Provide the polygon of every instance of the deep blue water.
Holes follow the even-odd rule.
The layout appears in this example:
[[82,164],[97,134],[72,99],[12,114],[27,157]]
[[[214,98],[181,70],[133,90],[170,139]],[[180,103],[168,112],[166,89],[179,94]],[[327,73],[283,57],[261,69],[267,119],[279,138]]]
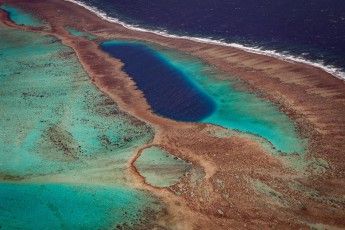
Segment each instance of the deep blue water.
[[101,48],[110,55],[121,60],[124,64],[123,70],[132,78],[144,95],[154,112],[168,118],[181,121],[195,121],[214,124],[230,129],[235,129],[244,132],[248,132],[263,137],[272,143],[276,149],[288,153],[295,152],[303,155],[306,145],[304,140],[298,137],[293,122],[284,114],[278,111],[277,107],[261,99],[255,94],[245,91],[241,82],[233,80],[225,81],[219,78],[214,69],[192,56],[180,52],[164,49],[160,46],[134,41],[109,41],[101,44]]
[[137,43],[124,43],[111,41],[102,43],[101,48],[112,56],[121,60],[125,65],[123,68],[126,73],[131,76],[140,90],[144,93],[147,100],[154,112],[162,116],[181,121],[199,121],[213,113],[217,106],[215,101],[197,85],[188,78],[186,74],[171,64],[162,56],[157,52],[147,46]]
[[238,43],[245,45],[260,47],[264,49],[275,50],[284,54],[297,56],[304,59],[330,66],[335,66],[345,71],[345,3],[341,0],[310,0],[306,1],[290,0],[172,0],[165,1],[157,0],[81,0],[79,1],[95,7],[105,12],[110,16],[117,18],[124,22],[144,28],[158,30],[165,30],[172,34],[194,36]]

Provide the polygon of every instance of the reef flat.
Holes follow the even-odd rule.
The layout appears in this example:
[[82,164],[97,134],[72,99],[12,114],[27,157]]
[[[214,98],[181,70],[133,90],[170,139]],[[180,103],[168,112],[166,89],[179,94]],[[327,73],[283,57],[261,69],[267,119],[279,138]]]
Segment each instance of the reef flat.
[[93,85],[70,48],[64,46],[54,37],[7,28],[1,25],[0,29],[3,35],[1,41],[2,57],[1,68],[4,70],[1,75],[1,115],[2,119],[1,126],[2,165],[1,170],[2,175],[20,175],[53,173],[67,167],[72,167],[76,165],[87,167],[92,161],[110,154],[120,159],[128,157],[122,152],[129,152],[133,149],[146,143],[153,137],[153,131],[151,127],[137,120],[119,109],[115,103]]
[[5,229],[47,229],[56,228],[69,229],[73,228],[93,229],[98,228],[109,229],[118,226],[133,226],[144,222],[150,226],[150,222],[143,219],[147,213],[154,215],[160,208],[157,198],[135,188],[125,176],[127,162],[139,146],[146,145],[153,137],[154,132],[152,127],[124,112],[107,96],[94,86],[80,64],[72,49],[63,45],[56,37],[10,28],[0,23],[0,42],[1,58],[0,93],[1,97],[0,124],[0,180],[0,206],[1,212],[0,219],[1,227]]
[[273,104],[260,99],[258,95],[248,91],[238,78],[224,80],[219,72],[196,58],[183,53],[162,48],[156,49],[142,43],[111,41],[102,43],[101,48],[112,56],[121,60],[124,64],[124,71],[132,77],[138,87],[144,94],[153,112],[168,118],[180,121],[189,121],[210,123],[227,128],[255,134],[268,140],[276,148],[281,152],[305,154],[308,142],[299,137],[293,122]]
[[[150,229],[157,227],[168,229],[246,229],[269,228],[287,229],[296,228],[304,229],[315,228],[344,228],[345,163],[342,154],[345,141],[345,86],[340,80],[317,68],[299,63],[293,63],[243,51],[236,48],[162,36],[152,33],[131,30],[113,22],[108,21],[73,3],[58,0],[40,1],[6,1],[34,13],[52,26],[50,30],[42,30],[14,24],[2,11],[3,25],[25,31],[33,31],[57,37],[65,45],[70,47],[71,56],[77,58],[92,83],[123,111],[137,123],[155,130],[154,134],[145,129],[133,148],[132,143],[118,150],[125,157],[118,162],[109,160],[112,153],[92,155],[93,150],[88,151],[90,156],[77,155],[89,165],[85,169],[77,168],[50,175],[26,176],[22,183],[63,182],[75,186],[79,183],[96,186],[100,189],[109,186],[130,188],[144,193],[141,200],[147,213],[155,213],[149,217],[139,217],[134,224],[129,216],[127,225],[120,223],[119,228],[126,228],[129,223],[135,229]],[[181,70],[212,97],[216,98],[218,108],[227,108],[216,112],[217,116],[197,122],[183,122],[156,115],[144,93],[125,69],[126,62],[110,56],[100,49],[101,44],[112,40],[130,42],[144,42],[160,52],[177,68]],[[262,129],[254,123],[263,120],[277,125],[278,129],[269,127],[266,134],[274,130],[271,136],[265,136],[248,129]],[[300,152],[287,154],[275,147],[273,142],[280,143],[280,139],[275,140],[274,132],[278,132],[280,136],[293,137],[286,146],[286,152]],[[102,167],[91,168],[92,158],[103,158],[106,169]],[[257,103],[267,111],[264,118],[252,113]],[[246,116],[238,116],[237,111],[250,117],[246,130],[242,119]],[[224,113],[226,118],[242,118],[231,124],[222,121]],[[164,153],[152,151],[152,146],[158,146]],[[13,182],[14,178],[2,178],[5,183]],[[110,134],[106,134],[111,142],[116,141]],[[78,108],[82,102],[78,101],[72,108]],[[84,33],[96,38],[90,41]],[[71,33],[67,28],[72,28],[79,33]],[[243,106],[242,100],[249,102],[247,107]],[[244,132],[235,126],[241,124]],[[192,168],[185,168],[185,161]],[[97,118],[93,125],[101,121]],[[146,208],[147,201],[150,207]]]
[[140,155],[134,164],[139,173],[145,178],[146,182],[154,186],[159,187],[168,187],[178,183],[186,174],[188,174],[192,167],[192,165],[176,157],[174,157],[164,150],[159,147],[155,146],[148,147],[150,148],[143,149]]

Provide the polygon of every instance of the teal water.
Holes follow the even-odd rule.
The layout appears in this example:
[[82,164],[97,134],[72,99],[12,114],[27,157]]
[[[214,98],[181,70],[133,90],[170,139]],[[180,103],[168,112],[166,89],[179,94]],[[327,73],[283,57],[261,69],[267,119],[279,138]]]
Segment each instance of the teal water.
[[96,38],[96,37],[93,36],[87,33],[71,28],[67,27],[64,28],[72,35],[78,37],[83,37],[89,40],[92,40]]
[[154,136],[153,128],[119,109],[113,101],[94,86],[78,61],[72,49],[63,45],[55,37],[9,28],[0,23],[0,105],[0,192],[0,229],[114,229],[117,225],[126,226],[140,225],[144,221],[147,226],[154,220],[154,216],[144,220],[146,213],[155,213],[163,207],[156,198],[143,191],[132,188],[131,182],[126,173],[128,160],[140,146],[146,145]]
[[247,87],[239,80],[235,77],[223,75],[213,67],[190,55],[180,52],[173,51],[165,49],[160,49],[161,53],[196,82],[217,101],[218,107],[216,111],[210,116],[202,120],[202,122],[218,125],[226,128],[238,130],[242,132],[246,132],[261,136],[271,142],[275,148],[283,152],[291,153],[295,152],[302,155],[306,153],[307,144],[307,140],[302,139],[298,134],[295,125],[288,116],[278,110],[278,106],[271,103],[263,99],[257,94],[249,91]]
[[[94,86],[81,66],[72,49],[63,45],[54,37],[12,29],[0,24],[0,105],[0,181],[0,224],[3,229],[43,229],[48,228],[81,229],[112,229],[119,225],[135,226],[148,221],[143,219],[146,213],[156,213],[162,207],[158,200],[142,191],[132,188],[125,172],[128,160],[138,148],[146,144],[153,138],[154,132],[152,127],[121,111],[113,101]],[[292,122],[272,105],[262,100],[255,94],[245,93],[240,82],[234,81],[223,81],[222,77],[199,60],[183,54],[161,49],[162,54],[178,68],[185,72],[188,76],[217,101],[219,108],[210,118],[216,114],[225,116],[214,120],[220,124],[228,125],[225,121],[229,117],[227,113],[231,110],[227,90],[231,89],[235,95],[244,95],[238,103],[244,103],[247,99],[252,97],[265,105],[264,110],[274,111],[271,119],[286,122],[287,134],[297,138]],[[143,150],[143,155],[136,161],[136,166],[148,182],[160,187],[165,187],[176,183],[190,170],[190,164],[175,158],[160,149]],[[250,117],[251,109],[240,112]],[[281,126],[269,120],[266,126],[272,123]],[[285,118],[280,120],[274,116]],[[282,138],[278,140],[286,144]]]
[[[263,99],[257,94],[249,91],[241,81],[235,77],[223,75],[213,67],[190,55],[177,51],[173,51],[157,45],[148,44],[140,42],[124,42],[110,41],[102,44],[101,48],[113,56],[122,60],[125,64],[124,69],[133,79],[144,93],[154,112],[172,119],[186,121],[195,121],[214,124],[230,129],[233,129],[257,135],[264,138],[273,144],[276,149],[283,152],[305,154],[307,146],[307,141],[300,138],[297,132],[295,124],[283,113],[278,110],[278,106],[271,103]],[[208,110],[206,101],[202,109],[194,108],[195,102],[189,101],[187,96],[200,89],[215,104]],[[153,68],[151,64],[145,65],[151,67],[146,67],[141,64],[149,61],[137,61],[147,54],[147,52],[141,52],[145,46],[150,48],[150,53],[157,53],[155,60],[157,62]],[[165,67],[165,63],[169,63],[168,72],[172,69],[177,69],[179,74],[171,75],[169,79],[156,69]],[[183,85],[182,77],[193,83],[188,85],[189,90],[179,90]],[[168,86],[174,95],[170,97],[170,93],[165,93],[169,90],[161,90]],[[201,120],[196,115],[199,111],[203,115]],[[198,102],[204,98],[196,97]],[[183,105],[183,110],[178,105]],[[203,114],[204,110],[208,112]],[[151,77],[156,74],[155,78]]]
[[191,170],[192,166],[191,164],[184,161],[173,156],[169,153],[157,146],[154,146],[149,148],[144,149],[139,157],[134,164],[140,174],[145,178],[146,182],[154,186],[159,187],[167,187],[173,185],[177,183]]
[[45,24],[40,20],[35,17],[29,13],[22,10],[18,8],[9,6],[7,5],[1,5],[0,8],[8,12],[9,14],[10,19],[15,23],[19,25],[22,25],[34,27],[45,26]]
[[115,157],[125,157],[124,151],[131,155],[133,149],[145,143],[153,137],[153,130],[145,124],[138,121],[141,126],[134,126],[132,122],[137,120],[123,112],[106,96],[93,86],[70,48],[63,46],[54,38],[5,28],[0,26],[2,36],[0,45],[1,57],[0,67],[3,71],[0,75],[0,99],[1,105],[0,114],[1,118],[0,127],[2,131],[0,135],[0,148],[2,154],[0,160],[0,175],[9,174],[13,175],[40,174],[50,173],[78,165],[87,167],[91,160],[96,160],[104,154],[111,154]]
[[[3,229],[99,229],[115,229],[117,225],[122,226],[125,224],[129,227],[140,224],[145,221],[145,213],[150,204],[157,201],[151,197],[135,190],[106,186],[76,185],[36,184],[20,184],[0,183],[0,228]],[[149,210],[156,213],[160,210]]]

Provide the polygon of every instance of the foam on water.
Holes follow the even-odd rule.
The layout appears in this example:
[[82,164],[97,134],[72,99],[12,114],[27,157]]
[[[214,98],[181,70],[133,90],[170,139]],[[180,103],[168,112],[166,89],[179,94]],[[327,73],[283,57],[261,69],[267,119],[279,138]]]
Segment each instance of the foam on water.
[[119,24],[128,29],[144,32],[152,33],[166,37],[180,39],[185,39],[194,41],[202,43],[233,47],[249,52],[259,54],[270,56],[283,60],[291,61],[296,62],[302,63],[316,67],[321,69],[331,74],[336,77],[345,81],[345,72],[340,68],[330,65],[325,64],[325,62],[321,60],[317,61],[313,61],[306,59],[302,56],[298,56],[284,53],[273,50],[265,49],[261,47],[257,46],[246,46],[242,44],[234,43],[228,43],[221,40],[215,40],[211,38],[207,38],[190,36],[182,36],[168,33],[166,30],[151,30],[142,28],[137,25],[134,25],[126,23],[117,18],[111,17],[109,16],[103,11],[94,6],[91,6],[79,1],[73,0],[64,0],[70,2],[71,2],[83,7],[96,15],[102,19],[111,22]]
[[[277,106],[265,101],[254,93],[250,93],[243,83],[231,76],[223,76],[216,71],[213,67],[208,66],[198,59],[192,56],[180,52],[167,49],[157,45],[153,45],[149,50],[150,45],[139,42],[119,42],[114,41],[103,43],[100,47],[111,55],[121,60],[124,64],[124,71],[128,73],[137,84],[138,88],[143,91],[154,112],[169,118],[182,121],[195,121],[215,124],[229,129],[233,129],[258,135],[270,141],[278,150],[289,153],[296,152],[303,155],[306,151],[306,141],[299,138],[293,122],[283,113],[278,111]],[[211,110],[203,113],[207,106],[202,110],[197,109],[194,97],[187,97],[191,92],[195,92],[199,87],[207,97],[198,96],[196,101],[200,104],[204,98],[211,101],[217,105]],[[165,63],[168,63],[169,69],[177,69],[179,74],[173,74],[166,80],[167,75],[155,70],[162,68],[166,68]],[[151,62],[147,62],[148,56],[153,54],[157,57]],[[184,85],[185,79],[194,83],[190,85]],[[143,49],[151,51],[149,52],[142,52]],[[168,111],[166,114],[160,111]],[[205,106],[210,105],[206,102]],[[179,90],[184,87],[184,90]]]

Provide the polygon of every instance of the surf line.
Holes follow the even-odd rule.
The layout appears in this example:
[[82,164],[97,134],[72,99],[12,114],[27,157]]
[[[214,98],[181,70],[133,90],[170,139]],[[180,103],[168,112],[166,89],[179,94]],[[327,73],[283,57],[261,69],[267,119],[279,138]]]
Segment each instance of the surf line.
[[158,35],[169,38],[180,39],[184,39],[201,43],[208,44],[224,46],[235,48],[251,53],[273,57],[285,61],[290,61],[300,63],[319,68],[328,73],[339,79],[343,80],[345,83],[345,73],[343,70],[332,65],[325,65],[322,61],[318,62],[314,62],[303,58],[298,56],[283,54],[278,52],[274,50],[265,50],[258,47],[251,47],[236,43],[228,43],[218,40],[208,38],[204,38],[189,36],[182,36],[170,34],[165,30],[151,30],[138,27],[139,26],[129,24],[122,21],[120,19],[108,16],[105,12],[101,10],[96,7],[88,5],[82,2],[75,0],[63,0],[65,1],[73,3],[82,7],[88,10],[93,13],[100,18],[106,21],[118,24],[122,26],[127,29],[142,32],[148,33],[152,33]]

